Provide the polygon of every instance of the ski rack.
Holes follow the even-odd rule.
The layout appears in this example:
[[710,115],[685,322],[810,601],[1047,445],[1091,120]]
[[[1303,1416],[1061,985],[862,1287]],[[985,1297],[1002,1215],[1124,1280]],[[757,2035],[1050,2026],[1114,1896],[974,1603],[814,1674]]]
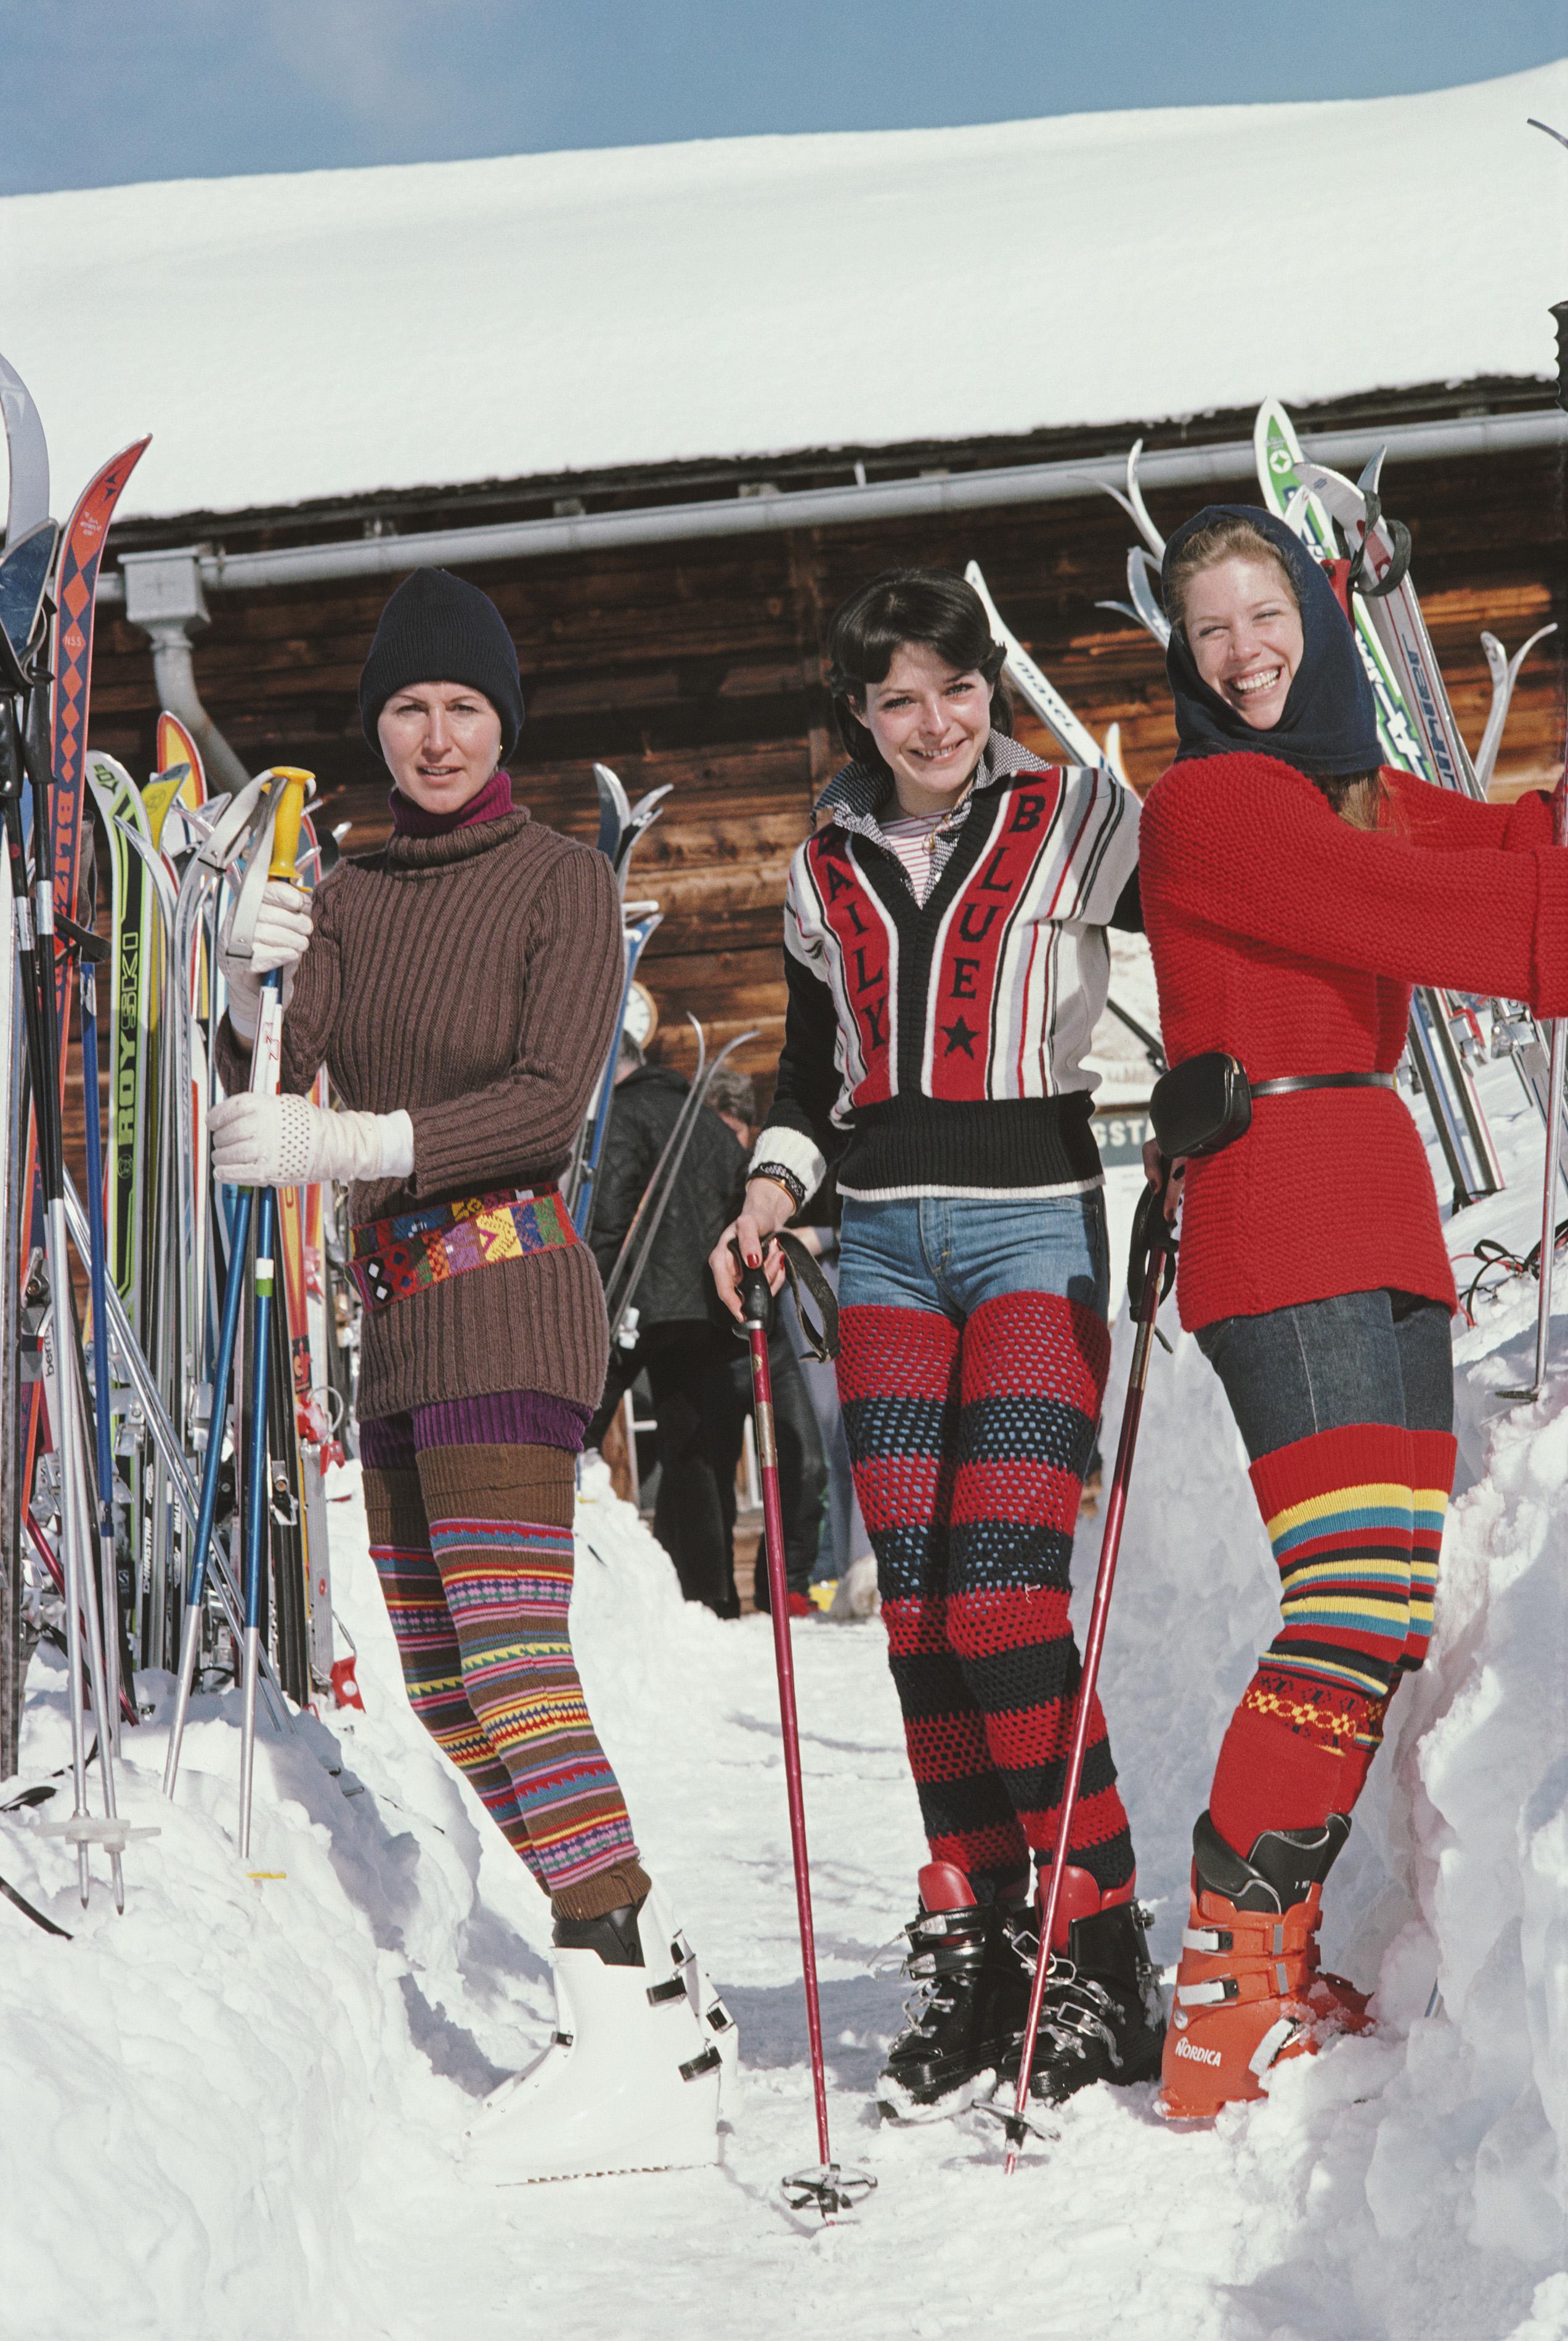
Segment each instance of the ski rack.
[[[1384,599],[1352,596],[1351,623],[1376,704],[1380,747],[1384,762],[1436,782],[1448,773],[1451,784],[1484,797],[1457,730],[1413,590],[1396,627]],[[1412,1069],[1431,1112],[1458,1210],[1504,1184],[1500,1163],[1472,1075],[1454,1034],[1455,1015],[1444,991],[1426,986],[1414,991],[1407,1042]],[[1305,459],[1284,407],[1271,399],[1259,407],[1254,435],[1259,481],[1267,507],[1296,533],[1315,559],[1328,564],[1340,557],[1331,516],[1315,490],[1338,479]],[[1144,542],[1128,552],[1129,601],[1098,604],[1132,619],[1165,648],[1171,632],[1155,587],[1166,542],[1147,512],[1138,478],[1141,439],[1128,452],[1126,490],[1106,490],[1133,520]],[[1545,1116],[1545,1054],[1528,1018],[1509,1020],[1503,1027],[1529,1093]],[[1502,661],[1506,691],[1500,695],[1495,664],[1490,754],[1494,760],[1519,662]],[[1411,712],[1406,689],[1440,742],[1435,753]],[[1522,1020],[1529,1029],[1515,1041],[1511,1027]],[[1542,1062],[1533,1075],[1532,1043]],[[1360,493],[1340,481],[1352,497]]]
[[[1519,668],[1531,648],[1554,628],[1541,629],[1510,662],[1494,637],[1483,635],[1493,684],[1493,701],[1484,741],[1486,779],[1472,761],[1457,724],[1405,560],[1399,558],[1395,537],[1383,519],[1379,488],[1384,451],[1377,452],[1355,483],[1302,457],[1296,466],[1304,512],[1311,518],[1315,504],[1372,576],[1374,591],[1354,596],[1358,638],[1374,637],[1406,712],[1412,712],[1417,762],[1407,766],[1436,783],[1484,802]],[[1515,1003],[1501,1026],[1520,1078],[1545,1128],[1552,1119],[1549,1056],[1534,1019]],[[1436,1037],[1453,1046],[1450,1020],[1434,1016]],[[1329,533],[1330,556],[1337,550]]]
[[[11,891],[5,1028],[7,1060],[5,1310],[5,1641],[9,1672],[22,1581],[21,1519],[31,1514],[44,1413],[47,1413],[58,1499],[59,1580],[64,1609],[74,1806],[69,1820],[45,1826],[75,1846],[80,1901],[89,1902],[91,1847],[108,1854],[116,1909],[125,1908],[122,1855],[134,1831],[117,1816],[114,1758],[121,1703],[110,1694],[106,1653],[117,1634],[114,1570],[100,1586],[100,1472],[88,1435],[92,1411],[71,1284],[65,1201],[64,1118],[72,950],[56,944],[74,931],[95,582],[114,507],[147,440],[124,450],[91,479],[63,532],[49,516],[47,440],[25,383],[0,359],[0,416],[8,446],[7,544],[0,563],[0,791]],[[23,1305],[30,1310],[42,1372],[22,1395],[18,1336]],[[88,1810],[85,1682],[94,1717],[103,1816]],[[9,1763],[17,1736],[22,1685],[15,1675],[5,1685],[4,1748]],[[17,1027],[25,1031],[30,1118],[22,1104]],[[19,1272],[24,1212],[30,1255],[25,1278]]]

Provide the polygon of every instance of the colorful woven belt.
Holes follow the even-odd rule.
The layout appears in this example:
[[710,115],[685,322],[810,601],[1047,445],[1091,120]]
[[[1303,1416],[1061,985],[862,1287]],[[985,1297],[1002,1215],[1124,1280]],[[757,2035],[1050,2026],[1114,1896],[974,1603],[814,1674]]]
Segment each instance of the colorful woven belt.
[[352,1230],[350,1270],[366,1310],[378,1310],[460,1274],[542,1250],[577,1244],[580,1240],[559,1190],[551,1188],[539,1190],[518,1190],[490,1193],[359,1225]]

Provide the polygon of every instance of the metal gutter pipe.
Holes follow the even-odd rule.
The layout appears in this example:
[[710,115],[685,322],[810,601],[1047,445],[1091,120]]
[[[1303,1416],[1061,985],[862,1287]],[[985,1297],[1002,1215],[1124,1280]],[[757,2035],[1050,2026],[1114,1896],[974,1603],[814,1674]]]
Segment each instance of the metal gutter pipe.
[[210,623],[195,555],[186,551],[126,555],[122,574],[127,620],[144,630],[151,644],[155,682],[163,706],[181,720],[199,748],[209,783],[219,792],[232,793],[246,786],[249,777],[239,757],[218,729],[200,699],[194,677],[192,634]]
[[[339,543],[227,555],[201,551],[128,556],[126,561],[194,560],[201,583],[209,592],[248,591],[403,573],[418,565],[529,559],[643,544],[737,536],[960,513],[1075,499],[1125,482],[1125,460],[1107,456],[805,491],[788,492],[343,541]],[[1568,414],[1552,410],[1307,434],[1303,443],[1308,455],[1329,467],[1355,472],[1381,447],[1395,463],[1512,453],[1568,443]],[[1145,452],[1139,477],[1146,490],[1196,488],[1255,473],[1255,449],[1248,440]],[[98,581],[99,602],[117,604],[124,596],[121,577],[106,573]]]

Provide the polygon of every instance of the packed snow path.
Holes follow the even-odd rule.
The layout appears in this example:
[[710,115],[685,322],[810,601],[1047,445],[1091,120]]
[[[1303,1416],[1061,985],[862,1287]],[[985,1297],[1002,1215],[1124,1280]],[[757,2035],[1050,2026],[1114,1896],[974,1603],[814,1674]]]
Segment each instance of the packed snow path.
[[[121,1809],[164,1832],[129,1850],[124,1920],[101,1883],[83,1915],[69,1856],[25,1814],[0,1822],[0,1871],[75,1936],[62,1944],[4,1905],[3,2334],[373,2341],[626,2341],[624,2336],[1055,2335],[1078,2341],[1556,2341],[1568,2331],[1563,2168],[1568,2136],[1568,1379],[1536,1408],[1500,1413],[1488,1391],[1521,1377],[1531,1346],[1533,1285],[1466,1339],[1461,1488],[1448,1539],[1435,1658],[1404,1710],[1330,1893],[1329,1961],[1379,1988],[1379,2034],[1283,2072],[1269,2101],[1196,2135],[1164,2129],[1145,2088],[1077,2099],[1008,2184],[993,2121],[878,2128],[870,2089],[905,1987],[877,1958],[910,1913],[922,1845],[879,1627],[800,1623],[795,1633],[836,2152],[879,2181],[857,2226],[828,2234],[783,2209],[779,2177],[815,2158],[769,1628],[682,1606],[666,1558],[599,1480],[585,1491],[574,1627],[593,1708],[626,1786],[643,1848],[739,2017],[748,2093],[719,2170],[491,2191],[464,2181],[458,2147],[478,2097],[538,2051],[552,2019],[545,1903],[411,1718],[367,1552],[354,1472],[334,1486],[336,1604],[357,1640],[367,1712],[263,1738],[252,1862],[233,1849],[238,1708],[233,1695],[197,1707],[174,1808],[161,1801],[162,1724],[128,1735]],[[1107,1659],[1107,1705],[1163,1960],[1176,1957],[1189,1838],[1221,1728],[1274,1616],[1267,1554],[1215,1379],[1188,1340],[1156,1366]],[[63,1670],[35,1659],[21,1778],[35,1783],[67,1760]],[[1529,1214],[1523,1166],[1491,1211]],[[1093,1577],[1094,1528],[1079,1538],[1079,1600]]]

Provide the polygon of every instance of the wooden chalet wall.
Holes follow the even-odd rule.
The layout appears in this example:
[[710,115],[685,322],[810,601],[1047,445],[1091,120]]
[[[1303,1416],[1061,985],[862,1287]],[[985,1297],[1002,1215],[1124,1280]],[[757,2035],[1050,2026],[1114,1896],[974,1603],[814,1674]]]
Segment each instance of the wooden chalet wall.
[[[758,1027],[743,1062],[766,1077],[783,1030],[779,908],[789,852],[807,830],[812,796],[839,761],[822,677],[825,623],[838,601],[872,573],[898,563],[961,567],[978,557],[1007,619],[1097,735],[1116,721],[1133,780],[1146,788],[1168,762],[1175,736],[1160,654],[1142,631],[1096,605],[1123,596],[1131,524],[1105,495],[1080,501],[936,520],[721,540],[475,567],[470,573],[499,603],[518,646],[531,713],[513,763],[518,797],[555,827],[589,837],[595,822],[592,760],[611,763],[632,798],[666,781],[674,793],[632,866],[631,895],[658,899],[665,916],[643,969],[662,1016],[660,1054],[684,1061],[683,1012],[693,1010],[719,1039]],[[387,587],[379,579],[346,586],[213,597],[213,626],[195,644],[199,689],[214,720],[253,770],[274,760],[313,766],[324,785],[327,822],[352,821],[348,851],[372,847],[386,832],[385,774],[359,739],[354,686]],[[1414,527],[1416,577],[1463,730],[1478,743],[1490,696],[1479,633],[1489,626],[1511,650],[1564,607],[1563,482],[1555,456],[1524,455],[1398,468],[1384,484],[1390,507]],[[94,689],[94,738],[143,777],[151,768],[156,706],[150,656],[140,635],[122,621],[102,623]],[[1563,636],[1533,652],[1522,679],[1498,771],[1499,792],[1551,783],[1563,761]],[[1172,527],[1199,499],[1153,495],[1156,520]],[[417,523],[430,526],[442,507],[426,503]]]

